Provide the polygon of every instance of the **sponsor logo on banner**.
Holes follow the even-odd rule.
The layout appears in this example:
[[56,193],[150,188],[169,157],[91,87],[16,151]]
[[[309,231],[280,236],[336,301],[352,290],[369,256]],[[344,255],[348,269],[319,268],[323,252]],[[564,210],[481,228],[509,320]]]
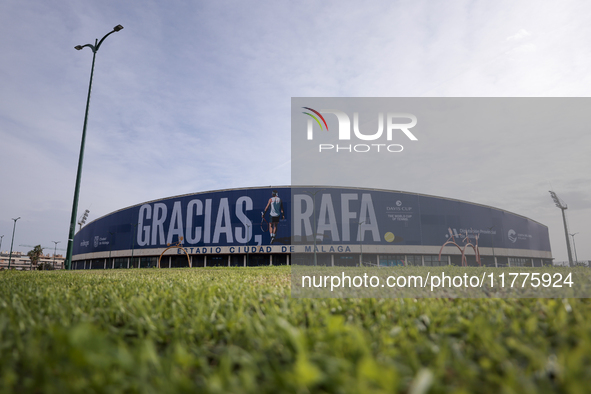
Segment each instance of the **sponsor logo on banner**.
[[521,233],[517,233],[514,229],[510,229],[508,233],[508,239],[513,243],[514,243],[518,240],[528,240],[532,238],[532,234]]
[[395,202],[395,206],[386,206],[386,212],[387,216],[393,221],[400,221],[405,222],[406,227],[408,225],[408,221],[412,219],[413,215],[413,208],[409,206],[404,206],[402,200],[398,200]]
[[95,236],[94,239],[94,246],[95,248],[99,246],[105,245],[109,245],[109,242],[106,237]]
[[516,232],[512,229],[510,229],[508,233],[508,239],[513,243],[515,243],[517,240],[517,236]]

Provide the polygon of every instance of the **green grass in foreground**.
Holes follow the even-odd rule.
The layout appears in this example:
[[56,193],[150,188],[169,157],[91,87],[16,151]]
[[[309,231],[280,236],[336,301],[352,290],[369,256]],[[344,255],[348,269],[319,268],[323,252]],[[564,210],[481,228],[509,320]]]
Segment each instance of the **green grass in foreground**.
[[438,393],[442,392],[499,393],[587,392],[591,387],[591,301],[587,299],[290,299],[290,269],[278,268],[219,269],[127,270],[80,272],[0,272],[0,392],[25,392],[54,393],[81,392],[127,393],[198,392],[222,393],[333,392],[341,393],[382,392]]

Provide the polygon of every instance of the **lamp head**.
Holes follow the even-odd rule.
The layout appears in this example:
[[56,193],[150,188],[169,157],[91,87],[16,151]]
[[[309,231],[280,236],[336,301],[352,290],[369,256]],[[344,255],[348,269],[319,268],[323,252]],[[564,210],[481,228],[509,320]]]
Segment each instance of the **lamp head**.
[[112,29],[116,32],[117,32],[123,29],[124,28],[123,26],[119,24],[119,25],[116,26]]
[[567,205],[562,202],[556,194],[555,192],[551,191],[549,191],[554,202],[557,207],[561,209],[567,209]]
[[81,50],[83,47],[80,45],[76,45],[78,46],[75,46],[76,51],[77,50]]

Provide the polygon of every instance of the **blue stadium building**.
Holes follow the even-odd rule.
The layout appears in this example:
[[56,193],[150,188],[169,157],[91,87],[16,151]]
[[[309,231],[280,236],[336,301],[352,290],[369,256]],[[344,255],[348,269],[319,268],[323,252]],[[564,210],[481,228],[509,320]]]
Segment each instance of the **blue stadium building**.
[[547,227],[531,219],[493,207],[447,198],[397,191],[343,187],[297,186],[240,188],[196,193],[149,201],[116,211],[95,220],[81,229],[75,236],[72,269],[99,269],[155,267],[168,268],[176,267],[249,266],[297,264],[302,255],[316,252],[318,264],[336,266],[376,265],[383,266],[410,265],[438,266],[442,265],[493,266],[539,266],[551,264],[552,257]]

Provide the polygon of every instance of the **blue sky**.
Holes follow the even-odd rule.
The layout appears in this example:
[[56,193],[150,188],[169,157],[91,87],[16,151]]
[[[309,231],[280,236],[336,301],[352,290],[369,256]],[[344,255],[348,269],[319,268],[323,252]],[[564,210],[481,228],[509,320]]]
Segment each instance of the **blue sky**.
[[[14,250],[29,251],[18,244],[52,246],[55,240],[65,249],[92,56],[88,48],[76,52],[74,46],[93,42],[121,23],[125,29],[108,37],[97,54],[78,214],[89,208],[90,220],[143,201],[193,192],[248,186],[290,185],[290,97],[584,97],[589,96],[591,56],[591,3],[576,1],[376,1],[365,3],[350,1],[249,2],[241,1],[102,1],[4,0],[0,5],[0,168],[0,235],[4,235],[1,250],[9,250],[14,218],[18,218]],[[521,154],[520,162],[552,162],[543,169],[535,165],[511,167],[510,174],[498,175],[490,169],[466,166],[464,181],[443,188],[424,179],[430,168],[415,168],[401,182],[401,190],[458,198],[506,209],[542,222],[549,227],[553,252],[558,261],[567,259],[560,211],[554,207],[547,191],[551,186],[568,205],[570,231],[576,233],[578,259],[591,259],[591,232],[586,225],[591,219],[589,136],[558,129],[555,140],[537,140],[535,134],[519,136],[511,152]],[[485,175],[496,182],[470,182]],[[487,150],[484,154],[501,156],[503,152]],[[446,160],[446,148],[442,146],[441,157]]]

